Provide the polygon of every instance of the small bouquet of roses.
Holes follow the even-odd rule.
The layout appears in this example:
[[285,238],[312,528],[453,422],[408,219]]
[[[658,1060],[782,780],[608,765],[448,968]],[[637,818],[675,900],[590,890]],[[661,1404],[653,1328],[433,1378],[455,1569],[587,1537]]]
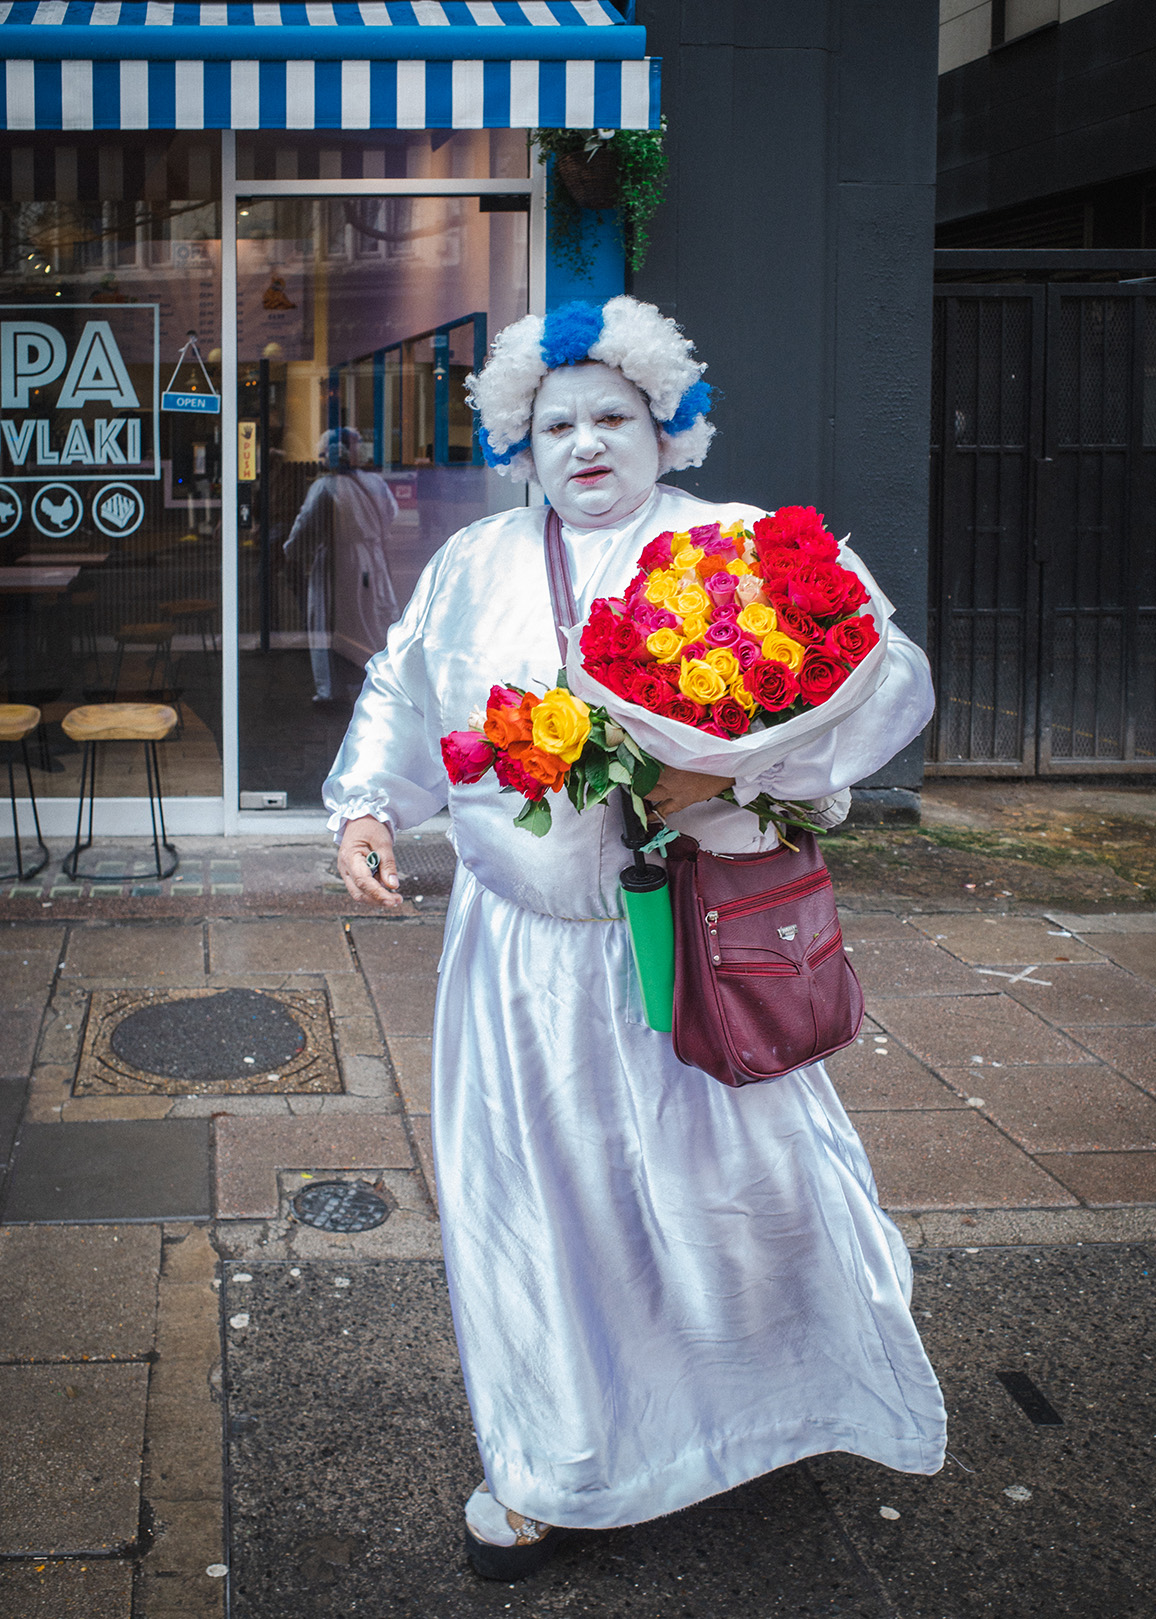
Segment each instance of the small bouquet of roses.
[[[568,661],[557,686],[540,698],[513,686],[494,686],[486,710],[471,717],[471,730],[444,737],[441,750],[452,782],[478,781],[492,765],[504,787],[528,800],[514,823],[543,836],[552,822],[545,792],[565,790],[578,811],[603,800],[616,784],[629,790],[639,816],[664,764],[750,782],[800,744],[823,735],[865,702],[882,680],[890,604],[857,558],[840,561],[841,549],[814,508],[789,507],[756,521],[751,532],[739,522],[724,530],[716,523],[655,537],[642,551],[637,572],[622,597],[596,600],[585,624],[570,629]],[[805,810],[747,792],[743,802],[766,825],[805,824]]]

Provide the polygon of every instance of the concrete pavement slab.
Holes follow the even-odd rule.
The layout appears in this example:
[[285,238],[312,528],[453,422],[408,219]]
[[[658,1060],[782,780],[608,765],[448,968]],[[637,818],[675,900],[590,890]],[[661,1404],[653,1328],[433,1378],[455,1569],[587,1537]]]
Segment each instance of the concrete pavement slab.
[[1006,992],[1059,1027],[1066,1027],[1071,1024],[1128,1025],[1156,1024],[1156,988],[1111,963],[1097,964],[1049,964],[1047,971],[1038,976],[1050,982],[1033,983],[1030,979],[1008,982]]
[[250,921],[222,921],[208,923],[210,964],[213,974],[262,973],[348,973],[356,969],[348,947],[342,923],[336,919],[271,919]]
[[889,910],[853,912],[840,907],[840,922],[845,941],[856,947],[861,943],[883,941],[910,942],[920,938],[902,917]]
[[429,1113],[431,1105],[431,1038],[392,1036],[388,1043],[389,1054],[407,1113]]
[[4,1509],[0,1524],[0,1552],[7,1555],[111,1553],[135,1543],[138,1531],[140,1470],[148,1376],[147,1365],[69,1365],[56,1367],[38,1365],[0,1366],[0,1405],[6,1416],[0,1427],[0,1475],[5,1478]]
[[0,1079],[0,1175],[2,1175],[10,1155],[18,1124],[23,1112],[27,1089],[26,1077]]
[[34,1562],[0,1564],[0,1614],[11,1615],[13,1619],[131,1619],[133,1566],[128,1560],[51,1561],[38,1560]]
[[848,1110],[913,1109],[962,1107],[967,1104],[901,1045],[884,1034],[872,1019],[866,1017],[860,1034],[854,1043],[826,1060],[826,1066],[844,1105]]
[[152,984],[175,978],[186,980],[202,977],[206,973],[204,927],[199,921],[178,924],[137,921],[74,926],[70,931],[62,978],[123,982],[142,980]]
[[1070,1025],[1066,1032],[1131,1080],[1151,1092],[1156,1092],[1156,1040],[1151,1029],[1143,1026],[1135,1027]]
[[154,1226],[84,1227],[0,1226],[0,1360],[32,1361],[145,1358],[153,1349],[157,1283],[161,1254],[160,1229]]
[[809,1611],[879,1619],[878,1595],[821,1503],[804,1468],[789,1469],[673,1517],[568,1543],[540,1576],[514,1587],[480,1581],[467,1569],[462,1549],[461,1506],[481,1475],[454,1345],[442,1266],[412,1263],[297,1267],[245,1266],[253,1281],[226,1288],[224,1312],[249,1316],[247,1327],[228,1332],[226,1373],[232,1488],[231,1606],[238,1619],[279,1619],[307,1612],[318,1619],[345,1619],[353,1613],[411,1619],[469,1619],[499,1613],[531,1619],[557,1615],[733,1615],[735,1619],[795,1619]]
[[930,1067],[981,1066],[992,1063],[1048,1063],[1088,1061],[1088,1053],[1005,995],[984,996],[872,997],[867,1008],[880,1026],[899,1039]]
[[[855,1458],[829,1455],[811,1464],[833,1513],[888,1598],[885,1612],[898,1618],[987,1615],[1004,1619],[1146,1619],[1156,1608],[1156,1554],[1149,1528],[1151,1505],[1151,1434],[1156,1431],[1156,1397],[1150,1371],[1151,1248],[1068,1247],[1056,1249],[927,1252],[915,1255],[915,1316],[945,1391],[951,1457],[941,1473],[929,1479],[887,1473]],[[1027,1375],[1059,1411],[1063,1427],[1036,1426],[995,1377],[1000,1370]]]
[[883,1207],[902,1210],[955,1208],[1069,1206],[1077,1199],[973,1109],[937,1112],[867,1112],[854,1114],[852,1120],[862,1139],[875,1174]]
[[1156,1101],[1105,1066],[1085,1064],[1023,1065],[997,1070],[987,1066],[979,1077],[975,1069],[941,1069],[944,1080],[966,1097],[978,1086],[984,1098],[983,1113],[1030,1153],[1156,1149]]
[[4,1014],[0,1021],[0,1077],[25,1076],[32,1065],[43,1014],[51,993],[64,939],[64,928],[10,922],[0,926],[0,982],[3,986]]
[[165,1119],[23,1125],[3,1209],[4,1223],[69,1222],[208,1218],[210,1213],[209,1182],[209,1121]]
[[400,1116],[383,1114],[358,1115],[325,1115],[274,1119],[221,1116],[215,1121],[216,1215],[223,1220],[275,1218],[279,1211],[277,1171],[289,1169],[317,1171],[331,1169],[413,1169],[413,1159]]
[[1097,949],[1119,966],[1131,972],[1149,984],[1156,984],[1156,933],[1091,933],[1084,934],[1084,943]]
[[975,965],[1002,966],[1049,962],[1055,960],[1096,961],[1101,959],[1100,951],[1074,936],[1064,936],[1065,931],[1048,919],[1013,916],[939,915],[912,919],[909,925],[918,929],[961,960]]
[[1090,1206],[1118,1206],[1156,1203],[1156,1152],[1129,1152],[1071,1153],[1060,1155],[1040,1155],[1039,1162]]
[[991,985],[932,941],[913,937],[906,940],[861,941],[854,949],[852,963],[867,995],[990,994]]
[[353,921],[351,932],[385,1037],[428,1038],[432,1031],[438,967],[442,944],[442,925],[399,924]]

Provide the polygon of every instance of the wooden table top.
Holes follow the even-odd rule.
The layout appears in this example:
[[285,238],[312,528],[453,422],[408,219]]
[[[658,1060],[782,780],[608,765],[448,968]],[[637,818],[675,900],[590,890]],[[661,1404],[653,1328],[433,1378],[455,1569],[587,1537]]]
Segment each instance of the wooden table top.
[[16,566],[65,566],[69,565],[92,566],[103,564],[111,553],[107,551],[99,552],[73,551],[75,552],[39,552],[29,553],[16,558]]
[[59,593],[67,588],[82,570],[76,566],[55,566],[49,567],[13,566],[0,568],[0,594],[20,594]]

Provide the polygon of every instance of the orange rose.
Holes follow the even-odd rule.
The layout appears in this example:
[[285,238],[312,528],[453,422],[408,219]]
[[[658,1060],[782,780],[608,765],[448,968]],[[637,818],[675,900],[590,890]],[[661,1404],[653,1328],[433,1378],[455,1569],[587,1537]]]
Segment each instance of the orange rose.
[[527,693],[517,708],[509,707],[487,709],[484,734],[497,747],[503,750],[510,750],[515,743],[531,741],[532,735],[532,709],[540,702],[536,695]]
[[525,771],[552,791],[557,792],[564,786],[569,767],[558,755],[549,753],[528,741],[515,741],[509,749],[510,754]]

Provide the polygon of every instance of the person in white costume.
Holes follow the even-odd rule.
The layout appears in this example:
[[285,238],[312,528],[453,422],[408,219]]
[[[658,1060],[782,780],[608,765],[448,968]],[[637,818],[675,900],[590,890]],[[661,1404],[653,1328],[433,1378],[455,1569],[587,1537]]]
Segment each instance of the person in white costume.
[[[846,1450],[903,1471],[933,1474],[943,1462],[946,1413],[909,1311],[911,1264],[902,1238],[879,1206],[868,1160],[822,1064],[735,1091],[683,1063],[641,1017],[617,879],[627,859],[616,805],[576,815],[563,794],[553,800],[553,829],[541,840],[513,828],[518,798],[500,794],[495,776],[449,788],[438,745],[499,682],[540,689],[553,684],[559,658],[544,559],[542,508],[522,506],[457,532],[431,561],[368,678],[324,794],[340,838],[339,867],[353,896],[398,905],[392,834],[449,805],[459,866],[447,917],[434,1032],[432,1123],[453,1320],[486,1479],[466,1504],[466,1549],[477,1572],[509,1581],[544,1563],[567,1529],[614,1528],[669,1513],[811,1454]],[[663,531],[763,515],[751,505],[707,503],[656,481],[661,471],[700,463],[710,442],[709,393],[688,342],[655,308],[620,298],[524,319],[497,336],[489,363],[471,383],[488,459],[538,481],[560,518],[579,613],[625,588],[646,542]],[[916,736],[932,711],[925,657],[892,626],[884,680],[855,714],[745,788],[810,802],[829,824],[846,814],[847,790]],[[665,769],[650,804],[713,851],[748,852],[774,844],[750,812],[716,800],[728,778]]]

